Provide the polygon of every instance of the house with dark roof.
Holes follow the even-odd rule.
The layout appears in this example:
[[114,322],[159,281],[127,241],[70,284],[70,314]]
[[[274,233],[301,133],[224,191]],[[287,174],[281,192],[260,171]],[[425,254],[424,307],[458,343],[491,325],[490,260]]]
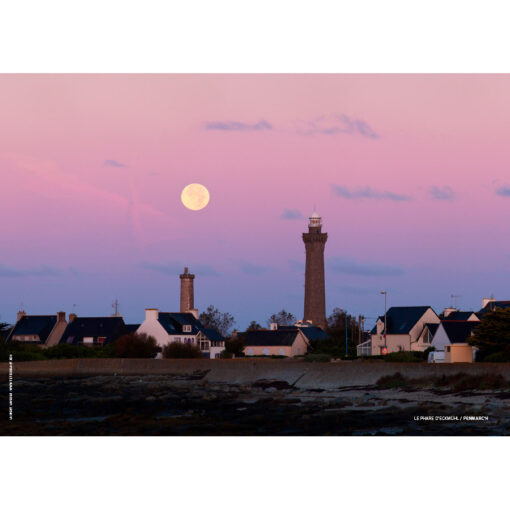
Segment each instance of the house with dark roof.
[[297,322],[294,326],[282,326],[278,325],[277,328],[282,330],[287,329],[292,329],[299,328],[303,333],[306,337],[309,342],[314,342],[324,340],[328,338],[328,334],[321,328],[310,324]]
[[370,339],[357,346],[358,356],[371,356],[400,351],[423,351],[430,346],[430,332],[433,328],[432,324],[439,324],[440,320],[434,310],[429,306],[408,306],[404,307],[392,307],[387,310],[386,316],[387,324],[385,324],[385,316],[380,316],[370,334]]
[[291,357],[306,354],[310,345],[310,341],[303,331],[307,328],[277,326],[269,330],[259,330],[247,331],[240,334],[244,341],[245,346],[244,350],[245,356],[266,356],[277,355]]
[[447,319],[441,321],[432,340],[431,345],[437,351],[444,351],[444,356],[445,362],[473,362],[475,357],[476,349],[468,344],[469,337],[473,335],[474,330],[478,324],[478,321],[456,320],[451,320]]
[[74,314],[70,314],[69,318],[69,322],[61,338],[60,343],[65,344],[93,346],[103,346],[112,342],[128,332],[125,324],[123,318],[118,316],[110,317],[78,317]]
[[139,333],[145,333],[154,337],[161,348],[170,343],[177,342],[195,345],[199,347],[204,357],[209,358],[219,358],[221,353],[225,347],[225,340],[219,332],[213,329],[205,328],[196,315],[196,312],[161,312],[155,308],[146,309],[145,319],[136,331]]
[[468,321],[479,322],[480,320],[476,312],[471,311],[465,311],[455,310],[447,313],[445,312],[443,316],[443,320],[449,320]]
[[493,311],[497,309],[501,309],[510,308],[510,300],[497,300],[493,298],[483,298],[482,301],[482,307],[478,313],[478,315],[482,316],[487,313]]
[[49,347],[58,344],[67,325],[66,316],[65,312],[59,312],[55,315],[28,315],[23,311],[19,311],[17,317],[17,321],[6,338],[6,342],[10,342],[14,341],[39,345],[42,347]]

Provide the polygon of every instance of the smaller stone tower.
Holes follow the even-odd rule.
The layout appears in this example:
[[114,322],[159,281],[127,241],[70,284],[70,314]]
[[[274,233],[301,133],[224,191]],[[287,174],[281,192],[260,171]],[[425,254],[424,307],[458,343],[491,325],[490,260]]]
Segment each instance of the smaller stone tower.
[[194,281],[195,275],[188,272],[188,267],[184,267],[184,273],[180,275],[181,284],[180,295],[180,312],[182,313],[191,312],[194,308]]

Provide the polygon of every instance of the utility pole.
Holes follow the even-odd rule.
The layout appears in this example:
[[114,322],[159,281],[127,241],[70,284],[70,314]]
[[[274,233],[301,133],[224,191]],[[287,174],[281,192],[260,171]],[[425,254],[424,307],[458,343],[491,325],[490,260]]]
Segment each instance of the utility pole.
[[384,311],[385,309],[384,315],[385,319],[384,320],[384,347],[387,348],[387,299],[387,291],[381,291],[381,294],[384,295]]

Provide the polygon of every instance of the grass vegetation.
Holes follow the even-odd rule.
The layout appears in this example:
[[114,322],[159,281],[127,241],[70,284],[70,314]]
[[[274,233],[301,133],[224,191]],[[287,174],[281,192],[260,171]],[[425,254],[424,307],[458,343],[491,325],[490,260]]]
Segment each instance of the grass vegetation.
[[27,344],[19,342],[12,342],[7,345],[3,342],[0,346],[0,361],[8,361],[11,353],[13,357],[13,361],[38,361],[54,359],[89,358],[109,358],[114,357],[113,345],[109,345],[102,347],[91,347],[80,345],[61,344],[45,349],[36,344]]
[[429,388],[446,389],[450,389],[456,392],[475,390],[497,390],[510,388],[510,381],[506,379],[500,374],[487,373],[470,375],[465,373],[419,378],[408,378],[397,372],[398,373],[381,377],[376,383],[378,387],[385,389],[395,388],[412,389]]

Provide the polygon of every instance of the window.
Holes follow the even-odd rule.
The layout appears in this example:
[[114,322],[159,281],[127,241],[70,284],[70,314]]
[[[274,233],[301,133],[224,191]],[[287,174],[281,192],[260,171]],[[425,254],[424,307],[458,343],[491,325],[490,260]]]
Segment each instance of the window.
[[446,346],[446,352],[450,352],[451,349],[450,346]]
[[268,355],[270,354],[270,350],[266,348],[264,348],[263,351],[263,355]]
[[106,337],[98,337],[98,343],[99,345],[103,345],[106,341]]
[[191,331],[191,325],[183,325],[183,332],[187,332],[190,333]]
[[181,337],[174,337],[174,341],[178,343],[182,342],[181,341]]
[[279,351],[279,355],[285,355],[285,350],[282,348],[280,348]]
[[200,347],[201,351],[209,351],[209,342],[207,341],[201,341],[200,343]]
[[251,356],[255,353],[254,352],[252,348],[248,348],[247,351],[247,355]]
[[94,341],[94,338],[92,337],[83,337],[83,344],[92,345],[93,345]]

